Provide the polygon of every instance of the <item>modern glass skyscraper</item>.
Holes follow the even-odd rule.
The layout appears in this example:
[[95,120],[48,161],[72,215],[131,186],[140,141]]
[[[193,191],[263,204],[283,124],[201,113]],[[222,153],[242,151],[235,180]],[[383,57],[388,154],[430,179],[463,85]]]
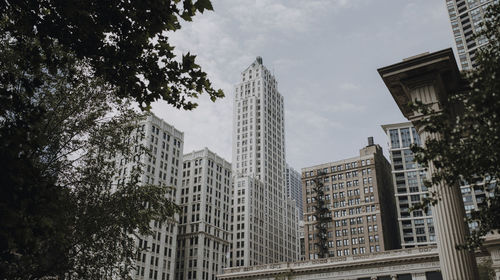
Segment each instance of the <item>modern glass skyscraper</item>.
[[[389,153],[390,154],[395,193],[399,227],[402,248],[408,248],[436,244],[435,229],[431,211],[425,212],[421,210],[410,211],[411,207],[418,203],[424,198],[429,195],[427,188],[424,184],[427,175],[425,170],[415,162],[414,155],[409,147],[413,144],[421,146],[420,138],[411,122],[400,123],[383,125],[382,126],[388,137]],[[477,210],[480,204],[484,202],[486,196],[490,194],[483,189],[484,181],[473,185],[463,181],[460,186],[466,214],[469,218],[472,211]],[[475,230],[478,226],[477,222],[471,221],[469,225],[470,230]]]
[[487,38],[474,38],[474,35],[481,30],[481,26],[480,26],[484,19],[484,15],[487,7],[495,1],[493,0],[446,0],[446,4],[452,27],[453,34],[457,49],[460,62],[461,70],[467,70],[476,66],[475,61],[476,52],[478,48],[488,43]]
[[278,91],[276,79],[264,65],[260,56],[255,61],[241,73],[241,82],[236,85],[233,112],[233,156],[232,165],[234,180],[233,231],[232,266],[244,266],[297,260],[299,249],[297,234],[298,224],[295,204],[292,200],[287,198],[285,182],[285,167],[284,101],[282,95]]
[[391,162],[395,193],[399,227],[402,248],[407,248],[432,244],[436,244],[435,230],[431,213],[420,210],[410,211],[410,208],[416,204],[421,202],[424,197],[428,196],[428,191],[424,183],[426,176],[425,170],[416,163],[414,159],[414,155],[410,148],[412,144],[420,145],[420,138],[412,124],[409,122],[384,125],[382,127],[388,136],[389,140],[389,151]]

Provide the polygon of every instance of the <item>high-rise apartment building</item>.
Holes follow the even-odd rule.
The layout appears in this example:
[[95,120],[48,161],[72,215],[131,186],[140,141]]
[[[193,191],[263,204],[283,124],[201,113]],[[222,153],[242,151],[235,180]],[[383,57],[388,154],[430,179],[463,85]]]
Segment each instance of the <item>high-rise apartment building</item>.
[[388,136],[389,151],[391,162],[397,210],[399,229],[401,240],[401,248],[408,248],[433,244],[436,244],[435,230],[431,213],[429,207],[429,211],[418,210],[410,211],[411,207],[415,204],[421,202],[428,194],[427,187],[423,184],[426,177],[426,171],[416,163],[414,159],[414,155],[410,148],[411,144],[420,145],[420,138],[412,124],[409,122],[402,123],[383,125],[382,127]]
[[450,19],[461,67],[461,69],[466,70],[470,69],[476,66],[475,61],[475,55],[478,48],[488,43],[487,39],[483,37],[478,38],[474,38],[475,34],[481,30],[481,26],[480,26],[484,19],[484,15],[487,7],[495,1],[493,0],[446,0],[447,9]]
[[[392,172],[396,202],[401,243],[402,248],[408,248],[436,244],[435,230],[431,211],[416,210],[410,211],[411,207],[420,202],[429,195],[427,188],[424,184],[427,175],[424,169],[415,162],[414,155],[409,147],[412,145],[421,145],[420,138],[411,122],[407,122],[401,123],[381,125],[388,137],[389,152],[391,160]],[[466,215],[470,217],[472,211],[477,209],[489,193],[484,191],[483,187],[484,183],[480,183],[474,186],[471,185],[466,182],[462,182],[461,189]],[[478,223],[473,221],[469,223],[469,227],[472,231],[478,227]]]
[[224,268],[229,266],[229,253],[231,238],[231,203],[232,199],[231,164],[206,148],[199,151],[194,151],[184,155],[184,159],[179,204],[181,208],[177,249],[175,279],[181,280],[188,279],[216,280],[216,275],[222,274]]
[[298,225],[298,218],[295,203],[286,196],[285,173],[286,166],[285,161],[284,108],[283,97],[278,91],[277,81],[270,71],[263,65],[262,58],[258,57],[255,61],[241,73],[241,82],[236,85],[235,91],[233,121],[233,155],[232,164],[234,189],[233,222],[233,237],[231,257],[231,266],[248,266],[260,264],[298,260],[299,249],[297,233]]
[[327,238],[328,256],[343,256],[363,254],[399,248],[399,235],[397,231],[396,214],[390,164],[383,155],[382,148],[378,145],[373,144],[373,138],[369,137],[369,145],[360,150],[360,156],[314,166],[302,169],[303,197],[304,201],[305,243],[306,259],[318,259],[318,232],[314,215],[318,197],[313,189],[316,178],[324,183],[324,197],[320,198],[325,202],[332,219],[327,226]]
[[302,194],[301,173],[297,171],[287,164],[286,165],[286,184],[287,196],[292,199],[295,200],[296,206],[298,210],[298,214],[299,220],[303,220],[303,209]]
[[[142,145],[150,150],[150,154],[140,157],[138,162],[134,161],[128,161],[118,156],[117,161],[119,172],[116,179],[119,184],[130,179],[130,172],[140,164],[143,170],[139,180],[144,184],[153,184],[171,186],[171,190],[167,195],[173,202],[178,203],[179,197],[178,185],[181,180],[182,155],[184,134],[161,119],[151,114],[140,124],[138,133],[134,136],[137,141],[136,146]],[[176,214],[172,219],[165,223],[160,223],[156,221],[151,221],[150,225],[153,230],[153,236],[136,236],[136,246],[144,249],[136,258],[136,268],[131,278],[139,280],[146,279],[160,279],[165,280],[174,279],[178,215]]]

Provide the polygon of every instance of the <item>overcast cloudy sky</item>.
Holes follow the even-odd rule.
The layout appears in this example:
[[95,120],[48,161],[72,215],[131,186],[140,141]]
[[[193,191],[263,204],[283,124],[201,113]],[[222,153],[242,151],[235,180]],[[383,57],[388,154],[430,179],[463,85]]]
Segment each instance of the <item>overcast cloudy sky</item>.
[[263,57],[264,65],[274,73],[279,83],[278,87],[285,100],[285,125],[287,161],[296,169],[359,155],[360,148],[366,145],[366,138],[371,135],[387,152],[387,139],[379,125],[405,121],[377,72],[378,68],[398,62],[404,58],[428,51],[432,52],[453,46],[453,38],[444,0],[212,0],[215,10],[196,17],[170,37],[180,53],[190,52],[198,55],[197,61],[208,74],[215,87],[223,89],[227,97],[214,103],[204,97],[199,100],[199,107],[193,111],[179,111],[162,102],[153,104],[153,112],[157,115],[184,132],[184,153],[207,147],[231,162],[233,87],[239,80],[239,74],[259,56]]

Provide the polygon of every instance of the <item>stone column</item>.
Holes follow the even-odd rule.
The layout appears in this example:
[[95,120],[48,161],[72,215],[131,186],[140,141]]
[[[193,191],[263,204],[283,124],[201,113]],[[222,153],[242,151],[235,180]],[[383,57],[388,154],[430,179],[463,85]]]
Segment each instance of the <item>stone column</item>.
[[[442,182],[432,186],[431,191],[435,193],[438,200],[437,204],[431,206],[434,222],[437,240],[441,271],[443,279],[457,280],[462,279],[477,279],[473,276],[477,274],[477,266],[474,254],[467,251],[457,249],[458,245],[465,244],[466,236],[469,230],[465,220],[465,211],[461,192],[459,186],[448,186]],[[423,143],[430,139],[435,139],[439,135],[432,135],[417,129]],[[437,171],[436,167],[431,162],[427,170],[427,174],[429,181],[431,175]]]
[[[436,112],[448,105],[447,97],[451,92],[459,90],[462,86],[460,74],[451,49],[448,49],[429,54],[427,53],[406,59],[399,63],[379,69],[378,71],[404,116],[415,125],[418,120],[428,117],[414,110],[408,104],[416,100],[430,106]],[[477,279],[477,267],[474,254],[464,250],[458,250],[456,246],[465,242],[465,237],[468,233],[468,228],[465,221],[465,211],[459,186],[448,186],[441,182],[432,186],[431,190],[436,192],[439,200],[432,208],[436,231],[441,273],[444,280],[462,280]],[[423,131],[423,127],[415,126],[424,144],[426,140],[438,138],[439,134],[431,135]],[[431,162],[427,171],[428,176],[438,171]]]

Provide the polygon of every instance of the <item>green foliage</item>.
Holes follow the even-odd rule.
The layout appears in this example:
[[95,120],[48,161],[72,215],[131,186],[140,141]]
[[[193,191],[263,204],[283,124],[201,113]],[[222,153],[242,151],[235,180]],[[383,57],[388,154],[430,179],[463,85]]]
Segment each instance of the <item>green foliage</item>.
[[[188,53],[183,55],[180,61],[176,60],[173,47],[168,41],[168,33],[181,28],[180,20],[189,21],[198,13],[213,9],[210,0],[124,1],[83,1],[79,0],[61,1],[48,0],[42,1],[16,1],[0,0],[0,31],[16,39],[13,43],[17,49],[26,51],[23,59],[33,69],[44,67],[51,72],[64,67],[68,63],[67,58],[56,55],[54,49],[58,48],[65,53],[70,53],[87,64],[89,71],[116,88],[116,95],[123,98],[133,97],[144,109],[149,108],[150,104],[157,100],[164,100],[176,107],[190,110],[196,107],[197,103],[191,100],[206,92],[213,101],[224,96],[223,91],[213,89],[207,76],[195,62],[195,56]],[[33,41],[38,41],[34,46]]]
[[[41,62],[33,65],[27,57],[40,50],[40,43],[37,39],[23,38],[23,44],[18,44],[19,40],[8,33],[0,33],[0,160],[0,222],[0,279],[40,279],[51,276],[63,279],[70,274],[72,279],[127,279],[137,250],[132,237],[136,233],[147,234],[151,232],[149,225],[152,220],[166,221],[178,208],[165,197],[169,189],[164,186],[140,186],[137,179],[142,169],[135,169],[126,184],[116,185],[114,177],[118,170],[115,160],[116,155],[131,161],[147,155],[147,149],[130,150],[141,116],[132,109],[128,101],[117,96],[118,89],[92,73],[92,66],[85,60],[65,51],[54,43],[50,53],[42,52],[36,54]],[[65,61],[55,69],[50,69],[51,65],[45,63],[49,57],[58,61]]]
[[315,226],[318,231],[316,236],[318,241],[316,243],[318,250],[318,257],[323,258],[328,257],[328,223],[332,221],[330,214],[330,210],[327,208],[326,203],[324,189],[324,177],[322,172],[318,170],[317,176],[313,180],[314,185],[312,190],[316,194],[315,199],[316,200],[315,213],[312,215],[316,218],[316,222]]
[[[178,30],[182,21],[190,21],[198,13],[213,9],[210,0],[124,1],[14,1],[0,0],[0,158],[0,224],[0,279],[41,279],[45,277],[80,279],[128,279],[138,249],[134,245],[133,235],[150,235],[152,221],[166,222],[179,208],[165,197],[172,190],[165,186],[141,185],[138,179],[142,171],[138,160],[147,156],[148,151],[137,142],[139,137],[137,126],[143,116],[131,109],[130,102],[137,101],[142,109],[149,109],[151,103],[157,100],[164,100],[177,108],[191,110],[197,105],[193,100],[203,93],[208,94],[213,101],[224,96],[221,90],[215,90],[195,60],[195,56],[188,53],[177,59],[173,47],[168,41],[168,33]],[[116,184],[117,157],[137,164],[125,183]]]
[[478,269],[479,279],[482,280],[494,280],[495,278],[495,272],[493,268],[492,267],[492,263],[491,259],[483,261],[479,263],[478,264]]
[[[422,126],[426,132],[439,133],[440,137],[426,141],[425,147],[413,147],[412,149],[416,154],[416,160],[426,168],[431,161],[438,170],[432,177],[429,183],[445,182],[447,185],[457,187],[464,183],[470,184],[474,194],[474,189],[481,189],[487,194],[478,211],[473,211],[469,221],[479,221],[479,227],[461,247],[471,250],[481,245],[482,237],[490,231],[500,229],[500,188],[498,182],[500,175],[500,77],[500,4],[494,4],[489,8],[483,29],[477,36],[481,38],[487,38],[489,43],[478,50],[476,68],[464,74],[464,79],[468,85],[464,90],[452,94],[449,98],[449,104],[440,113],[432,112],[420,104],[416,106],[424,113],[432,113],[430,117],[422,120],[417,125]],[[426,201],[426,204],[439,203],[438,199],[435,195]]]

